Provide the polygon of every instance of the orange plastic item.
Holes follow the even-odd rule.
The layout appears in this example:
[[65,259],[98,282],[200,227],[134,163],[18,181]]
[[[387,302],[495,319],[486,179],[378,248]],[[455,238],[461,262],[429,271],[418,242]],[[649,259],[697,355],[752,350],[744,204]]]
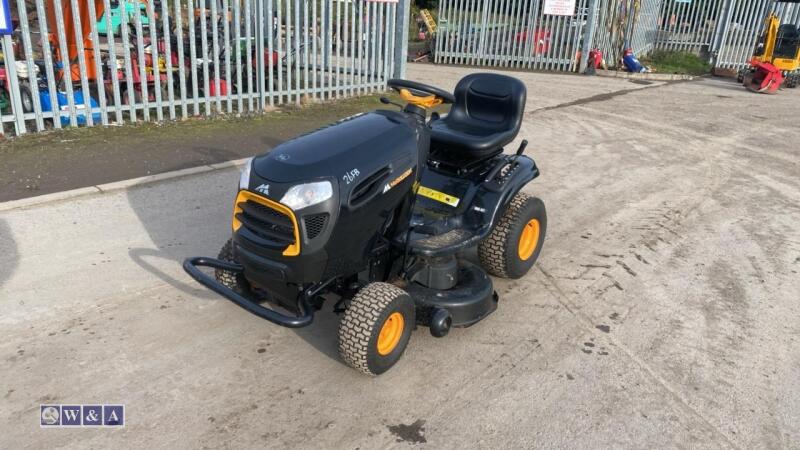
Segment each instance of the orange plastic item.
[[[49,39],[53,46],[56,58],[61,61],[68,60],[69,63],[72,81],[80,81],[80,73],[78,61],[78,40],[73,17],[75,13],[72,8],[71,0],[61,0],[60,5],[62,13],[66,45],[68,54],[66,58],[61,53],[57,29],[54,0],[49,0],[46,5],[46,13],[49,30]],[[89,17],[89,5],[87,0],[79,0],[77,14],[79,18],[81,27],[78,33],[83,42],[87,76],[89,80],[95,80],[97,76],[91,36],[91,24],[102,18],[104,11],[104,4],[102,0],[94,0],[95,17]]]

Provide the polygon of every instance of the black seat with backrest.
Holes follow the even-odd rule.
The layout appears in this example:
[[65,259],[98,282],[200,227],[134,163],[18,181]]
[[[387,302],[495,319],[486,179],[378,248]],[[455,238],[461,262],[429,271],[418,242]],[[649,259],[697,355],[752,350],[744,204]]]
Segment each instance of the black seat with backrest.
[[513,141],[520,129],[526,98],[526,87],[519,79],[503,75],[488,73],[480,73],[467,76],[456,85],[454,94],[456,100],[447,116],[432,123],[432,147],[446,148],[450,150],[461,152],[468,158],[483,158],[495,154],[505,145]]

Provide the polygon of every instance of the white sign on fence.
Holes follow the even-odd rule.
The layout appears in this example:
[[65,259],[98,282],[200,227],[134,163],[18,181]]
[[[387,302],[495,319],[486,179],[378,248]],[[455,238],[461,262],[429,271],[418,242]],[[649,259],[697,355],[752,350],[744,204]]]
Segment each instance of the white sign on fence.
[[12,30],[12,26],[10,14],[10,6],[8,0],[0,0],[0,35],[7,35],[11,34]]
[[543,13],[547,15],[569,16],[573,16],[575,13],[575,0],[545,0]]

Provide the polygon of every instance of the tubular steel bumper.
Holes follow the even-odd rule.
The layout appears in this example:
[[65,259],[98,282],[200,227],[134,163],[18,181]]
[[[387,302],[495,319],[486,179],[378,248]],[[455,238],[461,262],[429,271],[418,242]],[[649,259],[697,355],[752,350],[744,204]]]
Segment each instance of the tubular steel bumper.
[[310,325],[313,321],[314,313],[308,302],[308,296],[305,292],[298,295],[297,305],[300,316],[289,316],[263,306],[257,302],[246,297],[234,291],[200,270],[199,267],[206,267],[240,273],[244,271],[243,265],[208,257],[191,257],[184,260],[183,267],[186,272],[197,281],[218,294],[230,300],[242,308],[257,316],[279,325],[290,328],[298,328]]

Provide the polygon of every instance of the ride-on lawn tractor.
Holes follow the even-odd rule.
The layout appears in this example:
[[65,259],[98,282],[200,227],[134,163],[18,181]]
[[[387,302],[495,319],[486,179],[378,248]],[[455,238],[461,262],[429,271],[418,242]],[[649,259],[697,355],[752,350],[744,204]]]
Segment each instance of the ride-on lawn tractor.
[[[800,27],[792,24],[781,24],[778,16],[773,11],[765,19],[763,32],[759,39],[756,50],[750,62],[750,66],[743,69],[739,72],[738,79],[746,88],[754,92],[773,94],[783,85],[789,88],[796,88],[800,80]],[[800,3],[800,0],[777,0],[777,3]]]
[[[307,327],[325,300],[335,301],[333,310],[341,315],[338,350],[349,366],[368,374],[380,374],[394,365],[401,356],[416,325],[427,326],[435,337],[445,336],[451,327],[469,327],[494,311],[499,300],[488,274],[515,279],[526,274],[540,255],[548,222],[543,201],[519,191],[540,173],[532,159],[523,155],[526,141],[511,155],[503,153],[503,147],[513,141],[520,129],[526,97],[526,87],[516,78],[484,73],[467,76],[459,82],[453,94],[428,85],[400,79],[387,82],[407,104],[403,106],[382,97],[381,102],[400,107],[401,111],[381,110],[357,115],[294,139],[250,160],[242,171],[232,215],[232,238],[224,245],[218,258],[194,257],[184,261],[184,269],[196,280],[257,316],[287,327]],[[445,118],[426,110],[441,103],[453,104]],[[463,251],[476,246],[480,266],[463,258]],[[200,270],[202,266],[215,269],[215,278]]]

